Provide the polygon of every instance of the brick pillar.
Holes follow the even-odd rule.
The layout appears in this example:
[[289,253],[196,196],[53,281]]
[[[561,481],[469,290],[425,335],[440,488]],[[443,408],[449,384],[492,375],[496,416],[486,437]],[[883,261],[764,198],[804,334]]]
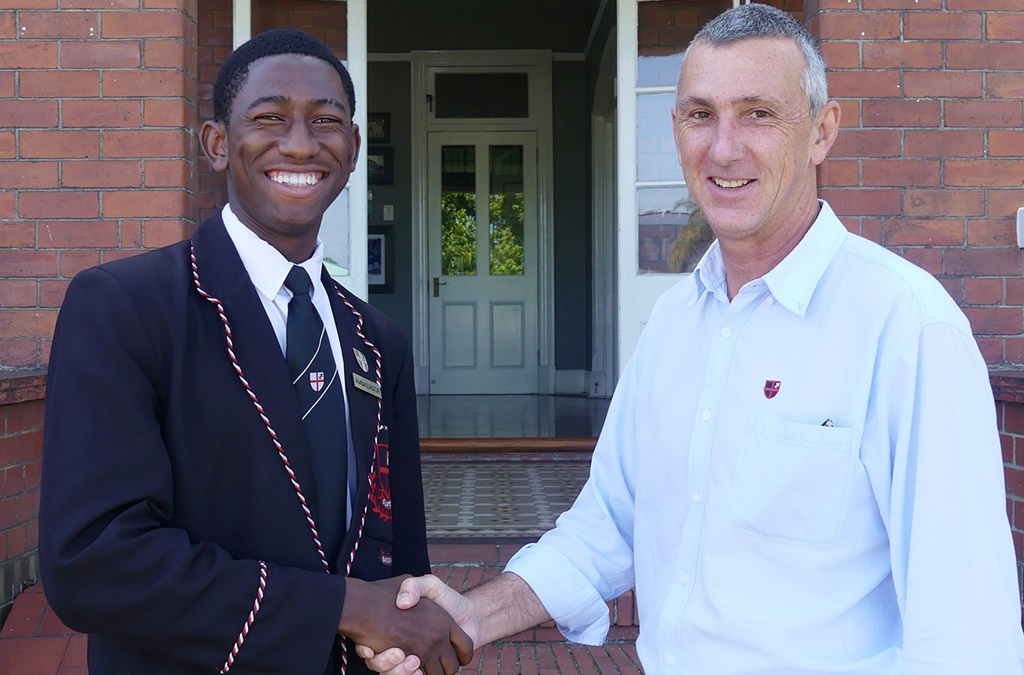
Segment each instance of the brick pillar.
[[0,186],[0,341],[0,370],[42,368],[48,359],[49,342],[60,303],[71,276],[86,267],[180,240],[195,222],[196,0],[32,0],[7,0],[0,16]]
[[843,128],[837,143],[820,173],[821,195],[832,203],[849,229],[881,243],[936,275],[967,313],[988,364],[1024,364],[1022,258],[1015,237],[1015,211],[1024,204],[1024,101],[1024,4],[1019,0],[806,0],[805,14],[810,30],[821,42],[829,72],[831,95],[842,103]]

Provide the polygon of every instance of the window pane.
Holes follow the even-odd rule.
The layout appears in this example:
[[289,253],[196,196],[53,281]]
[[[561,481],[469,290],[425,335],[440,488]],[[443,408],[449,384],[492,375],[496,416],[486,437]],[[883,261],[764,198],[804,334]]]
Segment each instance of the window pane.
[[475,275],[477,271],[476,262],[476,237],[475,146],[443,146],[441,161],[441,208],[442,214],[441,241],[441,267],[443,275]]
[[637,85],[641,87],[654,86],[675,86],[683,53],[695,34],[704,23],[732,7],[732,0],[662,0],[658,2],[639,2],[638,7],[638,60]]
[[490,146],[490,184],[489,205],[490,231],[489,254],[491,275],[524,275],[524,241],[523,146]]
[[528,75],[524,73],[496,73],[480,74],[438,73],[435,77],[435,119],[466,118],[525,118],[529,117],[528,98]]
[[703,216],[689,197],[689,193],[684,186],[669,188],[642,188],[637,190],[639,272],[644,273],[670,273],[691,272],[713,240],[713,236]]
[[637,180],[642,181],[682,181],[682,170],[678,162],[671,121],[671,109],[675,102],[675,95],[670,93],[642,94],[637,96]]

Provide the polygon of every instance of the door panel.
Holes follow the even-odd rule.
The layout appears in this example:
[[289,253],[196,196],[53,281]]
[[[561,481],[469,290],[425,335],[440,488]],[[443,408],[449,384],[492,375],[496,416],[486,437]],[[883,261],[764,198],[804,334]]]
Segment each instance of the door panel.
[[538,389],[538,304],[536,136],[533,132],[438,132],[429,134],[428,221],[430,287],[430,394],[536,393]]

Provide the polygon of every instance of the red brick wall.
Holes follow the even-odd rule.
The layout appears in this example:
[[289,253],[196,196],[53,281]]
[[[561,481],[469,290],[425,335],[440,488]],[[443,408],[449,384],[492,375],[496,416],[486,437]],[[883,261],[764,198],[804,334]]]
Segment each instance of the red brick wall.
[[0,16],[0,197],[0,370],[39,368],[47,362],[52,328],[69,279],[82,268],[178,240],[195,220],[194,189],[194,130],[196,109],[195,0],[129,0],[3,0]]
[[807,0],[805,12],[811,30],[821,41],[829,71],[831,95],[842,104],[843,129],[829,159],[820,171],[823,197],[831,202],[850,229],[881,243],[936,275],[968,315],[989,364],[1024,363],[1022,255],[1015,238],[1015,213],[1024,203],[1024,46],[1024,3],[1012,0]]
[[[252,35],[274,28],[294,28],[316,37],[344,60],[347,54],[347,3],[330,0],[252,0]],[[212,100],[213,86],[220,66],[232,51],[232,35],[233,17],[231,0],[204,0],[199,7],[199,124],[213,117]],[[226,185],[224,176],[213,171],[202,151],[197,154],[199,169],[199,189],[198,202],[200,219],[204,219],[227,203]]]
[[[1002,445],[1007,497],[1007,511],[1018,563],[1018,585],[1024,590],[1024,403],[997,401],[997,411]],[[1022,606],[1024,606],[1024,591],[1022,591]]]
[[43,379],[41,375],[0,379],[0,625],[6,616],[15,597],[24,587],[38,579],[38,523],[43,414]]

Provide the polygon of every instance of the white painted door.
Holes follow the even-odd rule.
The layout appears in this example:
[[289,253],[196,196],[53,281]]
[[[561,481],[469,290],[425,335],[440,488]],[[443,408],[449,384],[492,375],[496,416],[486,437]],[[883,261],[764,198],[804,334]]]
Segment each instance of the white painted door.
[[428,210],[430,394],[538,393],[538,356],[537,153],[535,132],[435,132],[428,134]]

